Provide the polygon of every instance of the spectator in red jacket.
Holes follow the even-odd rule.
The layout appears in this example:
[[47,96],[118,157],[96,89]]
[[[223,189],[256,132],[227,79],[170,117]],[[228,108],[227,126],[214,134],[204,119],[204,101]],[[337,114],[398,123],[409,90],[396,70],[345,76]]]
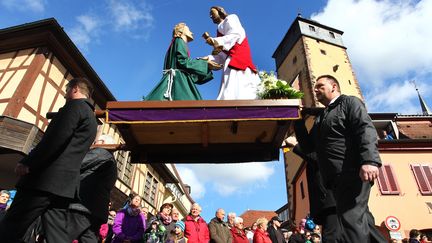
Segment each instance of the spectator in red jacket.
[[260,218],[256,221],[257,224],[257,228],[254,234],[253,241],[253,243],[272,243],[271,239],[269,237],[267,230],[268,224],[268,220],[265,218]]
[[188,240],[188,243],[208,243],[210,239],[209,232],[209,230],[206,222],[200,215],[202,209],[201,208],[198,203],[194,203],[191,208],[189,215],[186,216],[185,223],[185,236]]
[[233,237],[232,239],[232,243],[249,243],[249,241],[244,231],[243,226],[244,228],[243,219],[240,217],[236,217],[233,222],[234,226],[230,230]]

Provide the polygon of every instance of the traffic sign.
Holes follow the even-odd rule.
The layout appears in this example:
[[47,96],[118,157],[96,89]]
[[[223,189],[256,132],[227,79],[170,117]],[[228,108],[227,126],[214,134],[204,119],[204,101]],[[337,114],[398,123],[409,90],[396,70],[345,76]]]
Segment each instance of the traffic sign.
[[398,231],[401,227],[401,223],[400,223],[399,219],[394,216],[388,216],[385,221],[385,226],[386,226],[388,230],[393,231]]

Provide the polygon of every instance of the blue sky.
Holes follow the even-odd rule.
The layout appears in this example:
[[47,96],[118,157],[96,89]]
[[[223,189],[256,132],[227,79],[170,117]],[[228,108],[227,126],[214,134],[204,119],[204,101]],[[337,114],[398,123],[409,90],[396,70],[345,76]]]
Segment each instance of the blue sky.
[[[396,112],[404,114],[420,114],[420,107],[414,87],[408,81],[415,80],[424,99],[432,106],[431,94],[432,52],[430,45],[432,30],[429,25],[432,21],[432,0],[316,0],[312,1],[290,0],[249,1],[243,0],[139,0],[99,0],[95,1],[37,0],[0,0],[0,29],[51,17],[55,17],[111,91],[118,100],[139,100],[151,90],[160,79],[164,56],[171,39],[172,27],[179,22],[186,22],[195,34],[195,40],[189,44],[191,56],[196,57],[207,55],[211,50],[200,37],[203,32],[215,33],[215,26],[209,18],[209,6],[221,5],[229,12],[238,15],[246,31],[251,46],[254,63],[260,70],[275,70],[272,54],[299,12],[306,18],[311,18],[321,23],[344,31],[343,39],[370,112]],[[248,209],[276,210],[287,201],[282,161],[266,163],[253,163],[229,165],[184,165],[178,166],[184,180],[192,186],[192,195],[203,207],[203,215],[209,221],[217,207],[240,214]],[[221,75],[217,74],[213,81],[198,87],[204,99],[216,99]]]

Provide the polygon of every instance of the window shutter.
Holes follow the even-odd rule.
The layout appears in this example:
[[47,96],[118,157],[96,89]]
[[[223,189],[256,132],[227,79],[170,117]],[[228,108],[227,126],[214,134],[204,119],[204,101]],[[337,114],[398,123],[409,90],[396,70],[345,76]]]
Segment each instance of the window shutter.
[[395,194],[399,195],[400,191],[394,174],[393,171],[393,167],[392,169],[391,165],[384,165],[384,169],[386,172],[387,181],[388,181],[391,194]]
[[384,170],[382,168],[384,167],[380,167],[379,170],[378,182],[380,190],[382,194],[389,194],[389,191],[387,183],[385,179]]
[[430,166],[426,165],[413,164],[411,167],[418,185],[420,191],[422,195],[432,195],[431,183],[431,171]]
[[428,165],[424,165],[422,166],[426,177],[426,181],[429,183],[429,187],[431,190],[432,193],[432,170],[430,166]]
[[381,165],[383,166],[379,168],[379,174],[378,181],[381,193],[381,194],[386,195],[399,195],[400,193],[399,187],[394,173],[393,170],[392,166],[387,164],[388,165]]

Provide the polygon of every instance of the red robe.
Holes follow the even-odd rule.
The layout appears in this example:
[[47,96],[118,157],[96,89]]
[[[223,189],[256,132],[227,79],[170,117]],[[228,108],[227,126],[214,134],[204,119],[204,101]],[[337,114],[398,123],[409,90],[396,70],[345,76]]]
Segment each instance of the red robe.
[[[230,68],[238,70],[246,70],[246,68],[250,68],[253,72],[257,73],[257,70],[252,61],[251,53],[250,48],[247,37],[245,37],[245,39],[239,44],[240,43],[235,43],[235,45],[228,51],[223,51],[229,56],[231,56],[231,59],[229,65]],[[223,36],[220,32],[216,32],[218,37]]]

